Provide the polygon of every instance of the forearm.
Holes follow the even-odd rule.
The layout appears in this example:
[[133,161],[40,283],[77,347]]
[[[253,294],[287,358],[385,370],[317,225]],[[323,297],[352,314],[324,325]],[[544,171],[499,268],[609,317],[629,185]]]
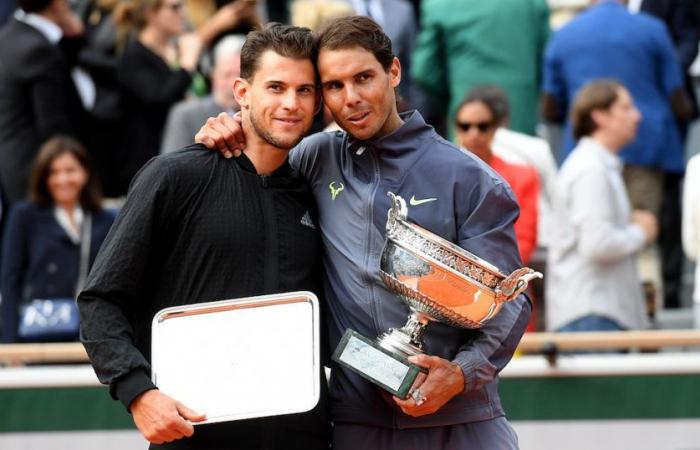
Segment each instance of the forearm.
[[512,357],[522,336],[526,329],[531,311],[531,304],[524,294],[505,304],[500,312],[480,330],[478,337],[461,348],[453,360],[463,371],[465,383],[465,393],[477,390],[495,379],[499,372],[505,367]]
[[112,397],[121,401],[127,408],[136,396],[142,392],[155,387],[149,378],[150,370],[150,365],[142,353],[136,346],[133,336],[134,332],[122,309],[116,304],[104,298],[104,293],[90,288],[80,294],[78,301],[81,317],[81,340],[89,357],[99,381],[109,386]]

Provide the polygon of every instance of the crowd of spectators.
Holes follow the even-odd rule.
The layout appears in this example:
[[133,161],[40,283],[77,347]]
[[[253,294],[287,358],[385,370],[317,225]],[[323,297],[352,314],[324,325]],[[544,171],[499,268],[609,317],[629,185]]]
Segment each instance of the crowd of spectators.
[[[695,261],[700,253],[700,162],[696,156],[686,166],[685,145],[689,125],[699,114],[688,69],[697,55],[700,38],[700,7],[692,0],[592,0],[590,6],[558,30],[553,30],[548,0],[465,1],[459,8],[449,0],[17,0],[0,2],[0,218],[4,224],[2,244],[0,323],[5,342],[16,341],[19,306],[37,297],[73,296],[78,282],[81,239],[86,216],[92,219],[91,251],[94,256],[113,217],[97,200],[123,198],[134,175],[151,157],[187,146],[206,118],[239,110],[230,87],[240,71],[240,51],[247,32],[270,20],[317,28],[330,18],[354,13],[372,17],[389,34],[402,67],[400,110],[417,109],[443,136],[456,142],[495,170],[511,186],[522,212],[515,226],[522,262],[545,271],[548,289],[531,291],[537,319],[530,329],[643,329],[659,306],[679,307],[684,256]],[[626,107],[629,135],[610,139],[609,130],[621,130],[615,111]],[[537,137],[536,132],[561,125],[561,139]],[[319,112],[313,130],[331,127],[328,113]],[[74,173],[59,184],[61,165],[67,160]],[[693,298],[700,312],[700,289],[696,280]],[[577,132],[575,120],[588,121]],[[59,199],[72,188],[70,201]],[[571,113],[577,103],[582,114]]]

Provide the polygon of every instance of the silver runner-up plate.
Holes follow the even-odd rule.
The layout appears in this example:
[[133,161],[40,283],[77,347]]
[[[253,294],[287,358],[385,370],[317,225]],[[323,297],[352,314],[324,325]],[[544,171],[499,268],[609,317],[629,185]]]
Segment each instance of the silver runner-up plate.
[[319,401],[321,371],[320,364],[319,310],[317,297],[309,291],[288,293],[219,301],[166,308],[156,314],[152,323],[152,380],[161,391],[197,411],[207,415],[206,423],[212,423],[303,412],[312,409]]

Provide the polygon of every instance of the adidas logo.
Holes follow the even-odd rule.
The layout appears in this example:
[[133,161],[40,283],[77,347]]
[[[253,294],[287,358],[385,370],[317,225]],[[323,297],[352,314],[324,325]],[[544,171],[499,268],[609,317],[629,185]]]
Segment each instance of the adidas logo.
[[316,227],[312,220],[310,216],[309,211],[306,211],[300,222],[301,224],[316,230]]

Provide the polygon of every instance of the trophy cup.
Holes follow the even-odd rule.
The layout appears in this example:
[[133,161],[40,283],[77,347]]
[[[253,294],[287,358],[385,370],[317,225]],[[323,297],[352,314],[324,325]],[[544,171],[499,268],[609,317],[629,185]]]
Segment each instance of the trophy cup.
[[508,275],[502,273],[498,268],[452,243],[408,221],[406,201],[401,197],[389,192],[392,202],[386,226],[386,242],[381,256],[380,275],[385,284],[410,308],[410,314],[406,324],[400,328],[393,328],[372,340],[352,330],[346,331],[333,355],[335,361],[400,398],[406,398],[418,373],[427,370],[408,361],[407,357],[423,353],[421,340],[429,322],[438,321],[455,327],[478,329],[498,313],[505,302],[512,300],[526,289],[530,281],[543,275],[529,268],[520,268]]

